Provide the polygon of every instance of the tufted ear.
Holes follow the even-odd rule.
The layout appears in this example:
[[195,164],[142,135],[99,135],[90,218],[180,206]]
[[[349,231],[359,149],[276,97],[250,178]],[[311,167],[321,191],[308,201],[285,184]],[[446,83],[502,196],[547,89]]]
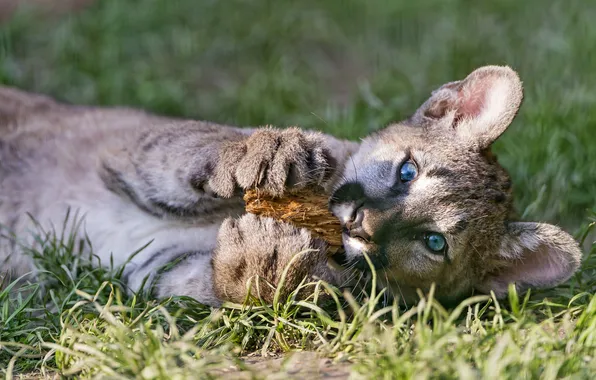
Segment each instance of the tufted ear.
[[415,117],[429,120],[444,128],[455,132],[457,136],[465,142],[480,149],[486,148],[491,144],[503,133],[513,120],[521,104],[523,96],[522,84],[516,72],[509,67],[493,66],[485,66],[474,71],[463,80],[448,83],[433,92],[431,96],[418,110]]
[[496,261],[500,263],[498,268],[488,273],[476,288],[483,293],[489,293],[492,289],[499,298],[507,295],[509,284],[514,282],[518,291],[523,291],[533,287],[544,288],[555,286],[569,279],[579,267],[581,259],[581,252],[579,246],[571,236],[558,227],[549,224],[516,222],[508,224],[507,233],[502,242],[500,250],[497,254]]

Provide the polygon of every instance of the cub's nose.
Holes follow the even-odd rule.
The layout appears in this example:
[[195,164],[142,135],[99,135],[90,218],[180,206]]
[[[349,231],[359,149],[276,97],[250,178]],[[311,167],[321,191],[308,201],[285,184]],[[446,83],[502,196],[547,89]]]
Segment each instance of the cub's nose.
[[366,241],[370,241],[371,237],[364,229],[362,226],[362,222],[364,218],[365,214],[363,209],[360,206],[355,212],[353,216],[345,225],[345,231],[350,237],[354,238],[358,238]]
[[362,227],[362,222],[364,218],[364,213],[361,208],[361,206],[354,209],[352,214],[345,224],[345,229],[350,230],[357,229]]
[[332,212],[340,221],[344,227],[345,227],[348,222],[352,222],[356,217],[357,212],[364,202],[365,198],[364,189],[361,184],[354,182],[348,182],[339,187],[332,195],[329,201],[329,208]]

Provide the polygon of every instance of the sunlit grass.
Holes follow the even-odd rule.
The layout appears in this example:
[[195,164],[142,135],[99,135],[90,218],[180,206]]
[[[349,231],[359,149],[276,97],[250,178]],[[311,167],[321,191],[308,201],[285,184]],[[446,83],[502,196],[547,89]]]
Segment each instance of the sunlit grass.
[[433,299],[433,291],[423,296],[419,303],[408,309],[399,308],[395,303],[384,304],[383,291],[369,289],[369,296],[357,300],[322,283],[301,285],[316,286],[312,296],[304,300],[296,299],[297,291],[269,306],[253,297],[243,305],[229,303],[220,309],[211,309],[184,297],[154,300],[127,294],[117,278],[122,270],[96,270],[89,261],[79,260],[72,244],[58,244],[57,236],[47,233],[43,261],[53,273],[44,280],[59,282],[44,294],[38,293],[40,286],[10,284],[9,287],[22,286],[23,293],[5,290],[0,294],[1,312],[0,358],[7,374],[36,371],[88,377],[97,375],[124,378],[189,378],[199,373],[215,377],[231,366],[257,377],[238,357],[252,353],[264,355],[302,350],[314,350],[325,356],[353,363],[352,370],[373,378],[400,378],[445,376],[451,378],[497,376],[507,378],[522,375],[527,378],[572,376],[587,377],[595,370],[596,334],[596,279],[584,275],[591,271],[595,264],[596,244],[584,261],[584,271],[564,286],[536,294],[527,293],[520,298],[512,287],[508,300],[499,302],[491,296],[478,296],[467,299],[454,309],[446,309]]

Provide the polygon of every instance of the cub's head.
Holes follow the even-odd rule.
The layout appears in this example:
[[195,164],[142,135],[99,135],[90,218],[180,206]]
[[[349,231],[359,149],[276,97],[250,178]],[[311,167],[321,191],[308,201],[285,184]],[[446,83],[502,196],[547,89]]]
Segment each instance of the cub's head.
[[553,225],[512,221],[511,183],[508,175],[490,152],[490,146],[509,126],[519,109],[523,95],[522,85],[516,73],[508,67],[487,66],[476,70],[463,80],[449,83],[437,89],[410,119],[390,126],[364,140],[359,151],[348,161],[342,182],[338,184],[330,200],[331,209],[344,225],[343,239],[346,253],[340,260],[343,266],[367,269],[364,252],[369,255],[381,279],[395,296],[407,301],[416,297],[416,289],[428,290],[434,282],[438,298],[445,300],[456,299],[473,291],[488,292],[493,289],[498,296],[505,296],[509,283],[515,283],[520,291],[532,287],[548,287],[567,280],[579,266],[581,253],[577,244],[570,235]]

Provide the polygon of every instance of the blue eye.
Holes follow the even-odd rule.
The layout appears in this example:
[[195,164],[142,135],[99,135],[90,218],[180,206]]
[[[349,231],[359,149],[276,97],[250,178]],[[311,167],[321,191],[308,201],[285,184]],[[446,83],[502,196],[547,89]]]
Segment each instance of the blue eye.
[[444,236],[438,233],[431,232],[424,235],[424,239],[427,246],[431,251],[438,253],[442,253],[446,250],[447,246],[446,240],[445,240]]
[[407,161],[402,164],[402,165],[400,169],[400,180],[403,182],[409,182],[416,178],[418,174],[418,170],[416,165],[411,161]]

